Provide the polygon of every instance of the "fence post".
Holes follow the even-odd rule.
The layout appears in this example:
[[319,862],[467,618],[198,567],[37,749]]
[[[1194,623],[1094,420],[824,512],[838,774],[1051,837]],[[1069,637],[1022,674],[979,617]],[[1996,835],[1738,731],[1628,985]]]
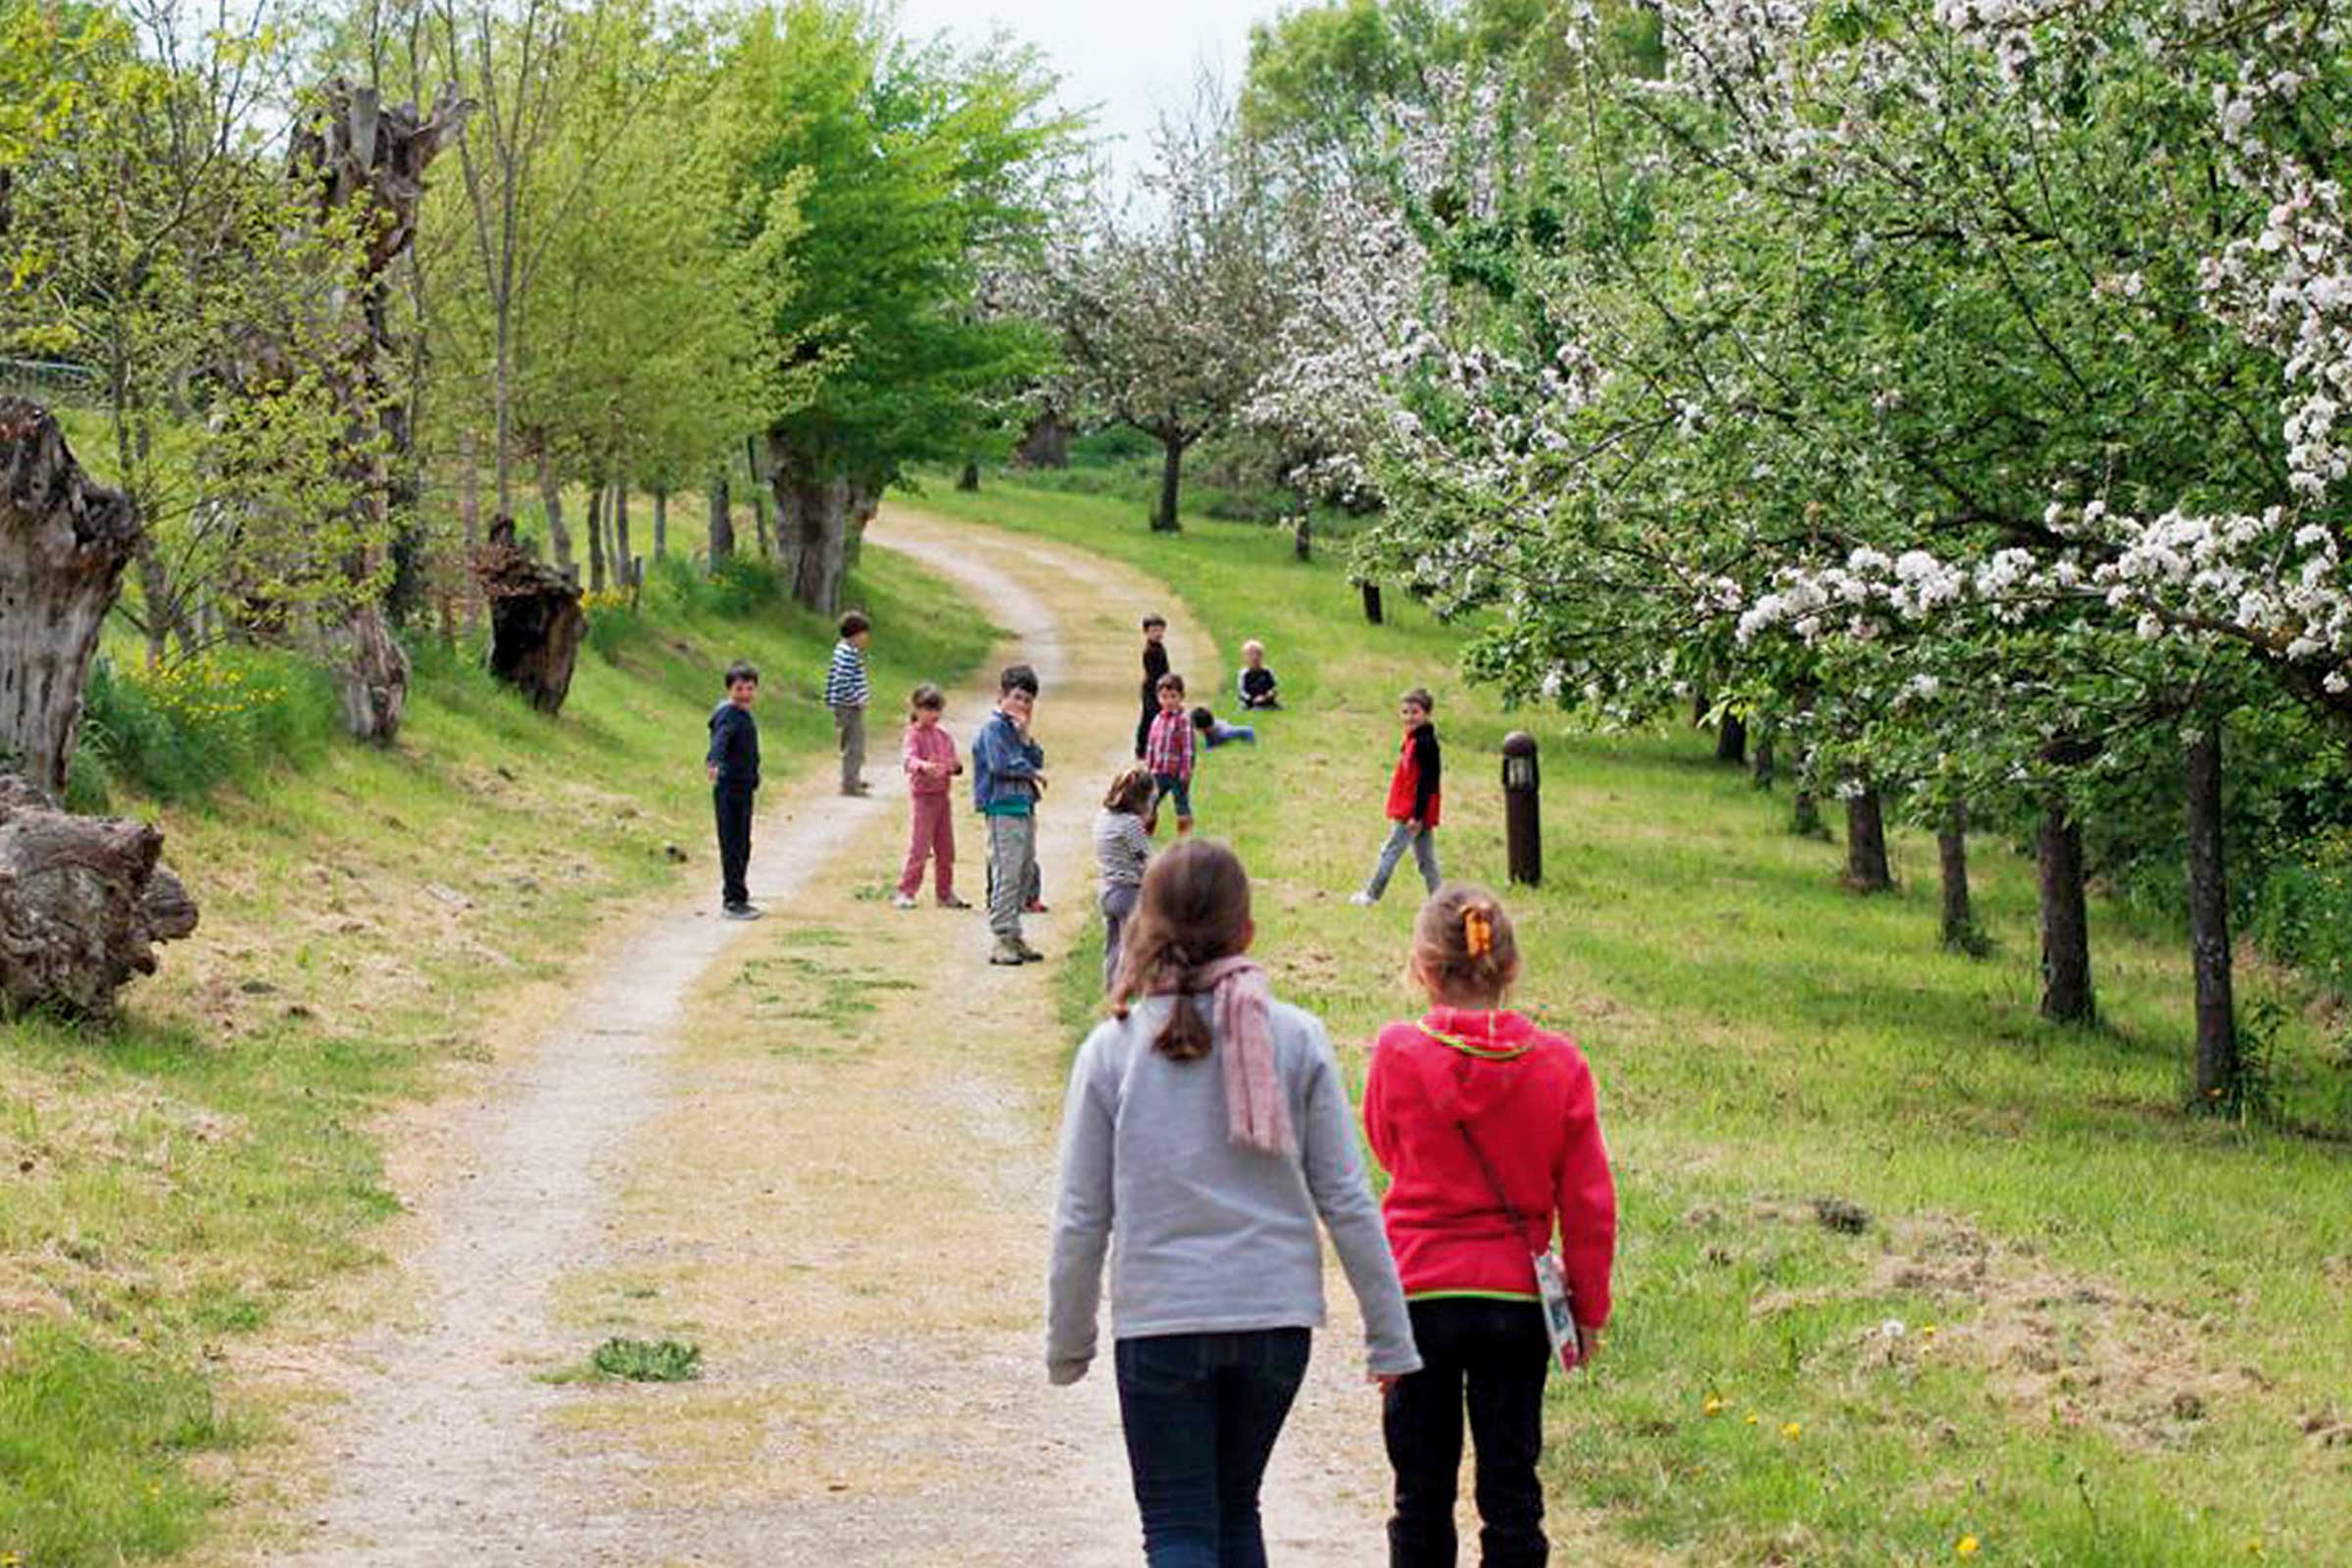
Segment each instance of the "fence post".
[[1530,734],[1514,731],[1502,743],[1502,774],[1505,797],[1508,878],[1511,883],[1533,887],[1540,884],[1542,876],[1539,744]]

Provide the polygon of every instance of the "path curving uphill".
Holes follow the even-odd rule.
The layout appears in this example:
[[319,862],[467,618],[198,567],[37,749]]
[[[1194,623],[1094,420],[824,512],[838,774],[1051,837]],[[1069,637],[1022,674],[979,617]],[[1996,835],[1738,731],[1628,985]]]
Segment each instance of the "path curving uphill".
[[[879,746],[873,800],[818,794],[829,768],[779,794],[760,824],[751,885],[772,917],[752,927],[719,922],[699,896],[644,923],[612,970],[458,1118],[449,1140],[460,1172],[423,1204],[422,1242],[407,1262],[416,1321],[375,1331],[339,1357],[347,1403],[327,1418],[324,1488],[283,1561],[300,1565],[705,1563],[896,1568],[1105,1568],[1141,1560],[1107,1364],[1074,1391],[1047,1388],[1041,1360],[1044,1258],[1060,1079],[1071,1044],[1051,969],[992,970],[979,913],[894,910],[877,893],[903,853],[905,815],[894,744]],[[1038,724],[1053,779],[1040,829],[1051,914],[1031,938],[1059,955],[1091,919],[1088,829],[1105,779],[1133,743],[1137,620],[1147,607],[1168,612],[1179,668],[1210,678],[1215,650],[1163,585],[1082,551],[891,509],[867,543],[913,555],[960,583],[1046,684]],[[1384,1464],[1351,1304],[1334,1281],[1334,1320],[1266,1491],[1275,1560],[1330,1568],[1380,1561]],[[678,1385],[559,1384],[546,1377],[609,1334],[691,1339],[705,1350],[703,1378]],[[975,820],[958,815],[962,890],[977,903],[984,874]],[[964,748],[994,690],[966,690],[951,719]],[[895,740],[894,694],[877,694],[876,731]]]

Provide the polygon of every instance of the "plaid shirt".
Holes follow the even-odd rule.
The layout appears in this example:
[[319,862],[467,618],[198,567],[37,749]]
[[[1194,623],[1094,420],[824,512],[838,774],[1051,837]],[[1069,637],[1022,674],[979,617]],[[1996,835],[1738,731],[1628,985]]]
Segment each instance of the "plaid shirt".
[[1146,768],[1155,776],[1189,779],[1194,772],[1195,751],[1194,733],[1189,712],[1181,710],[1172,713],[1163,711],[1153,720],[1148,739],[1145,760]]
[[825,688],[825,702],[830,707],[864,707],[869,703],[870,691],[863,652],[845,640],[838,643],[833,653]]

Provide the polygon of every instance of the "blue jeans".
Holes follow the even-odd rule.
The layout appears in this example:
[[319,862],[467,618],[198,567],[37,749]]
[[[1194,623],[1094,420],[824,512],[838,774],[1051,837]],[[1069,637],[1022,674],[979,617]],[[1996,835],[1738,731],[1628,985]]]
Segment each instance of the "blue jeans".
[[1408,850],[1413,856],[1428,892],[1434,896],[1442,884],[1434,840],[1434,829],[1418,827],[1409,822],[1394,822],[1364,892],[1375,902],[1383,896],[1391,878]]
[[1306,1328],[1178,1335],[1120,1340],[1114,1351],[1123,1424],[1150,1568],[1265,1568],[1267,1561],[1258,1507],[1259,1483],[1308,1364],[1311,1336]]

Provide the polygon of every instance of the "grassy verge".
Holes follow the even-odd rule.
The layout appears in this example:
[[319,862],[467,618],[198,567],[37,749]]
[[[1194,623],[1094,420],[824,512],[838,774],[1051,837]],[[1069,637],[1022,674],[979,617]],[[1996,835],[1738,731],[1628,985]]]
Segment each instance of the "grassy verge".
[[[245,766],[195,805],[162,806],[114,782],[114,809],[161,817],[169,856],[205,907],[198,937],[164,953],[164,974],[133,992],[128,1018],[103,1035],[27,1022],[0,1026],[0,1560],[53,1568],[165,1554],[187,1544],[225,1496],[226,1453],[269,1429],[270,1409],[222,1396],[219,1370],[233,1343],[299,1309],[324,1282],[378,1258],[381,1223],[400,1206],[385,1178],[385,1115],[491,1057],[594,953],[594,931],[635,900],[712,879],[703,728],[725,661],[749,656],[766,671],[760,718],[770,778],[832,762],[832,725],[817,699],[832,628],[815,617],[681,579],[650,586],[641,615],[612,611],[582,659],[564,714],[546,720],[488,680],[466,653],[423,649],[404,737],[390,753],[327,743],[297,766]],[[995,638],[945,583],[876,551],[851,591],[875,615],[877,692],[964,675]]]
[[[1284,534],[1200,520],[1176,539],[1148,534],[1131,500],[993,484],[975,495],[934,486],[923,506],[1086,544],[1175,583],[1230,655],[1245,635],[1265,640],[1291,709],[1260,723],[1261,746],[1208,758],[1197,792],[1203,830],[1235,840],[1258,877],[1260,937],[1289,996],[1323,1012],[1345,1044],[1412,1006],[1396,983],[1413,898],[1365,913],[1345,905],[1376,847],[1398,689],[1432,685],[1449,760],[1443,854],[1451,874],[1501,878],[1497,744],[1517,725],[1543,740],[1547,879],[1512,897],[1530,960],[1522,1005],[1582,1038],[1599,1076],[1624,1194],[1623,1308],[1600,1375],[1554,1389],[1549,1461],[1554,1499],[1609,1534],[1705,1561],[1924,1562],[1953,1559],[2085,1564],[2352,1561],[2352,1143],[2193,1122],[2178,1114],[2191,1013],[2182,941],[2109,906],[2094,912],[2104,1026],[2061,1031],[2036,1019],[2032,868],[1989,842],[1980,852],[1981,913],[1997,949],[1982,962],[1936,951],[1933,843],[1898,838],[1899,894],[1864,902],[1838,890],[1837,850],[1785,834],[1786,801],[1758,796],[1684,733],[1592,738],[1463,688],[1449,633],[1393,593],[1388,626],[1367,628],[1340,564],[1296,564]],[[2292,1010],[2274,1042],[2280,1092],[2299,1124],[2346,1131],[2352,1072]],[[1834,1196],[1868,1214],[1859,1232],[1821,1224],[1812,1200]]]

